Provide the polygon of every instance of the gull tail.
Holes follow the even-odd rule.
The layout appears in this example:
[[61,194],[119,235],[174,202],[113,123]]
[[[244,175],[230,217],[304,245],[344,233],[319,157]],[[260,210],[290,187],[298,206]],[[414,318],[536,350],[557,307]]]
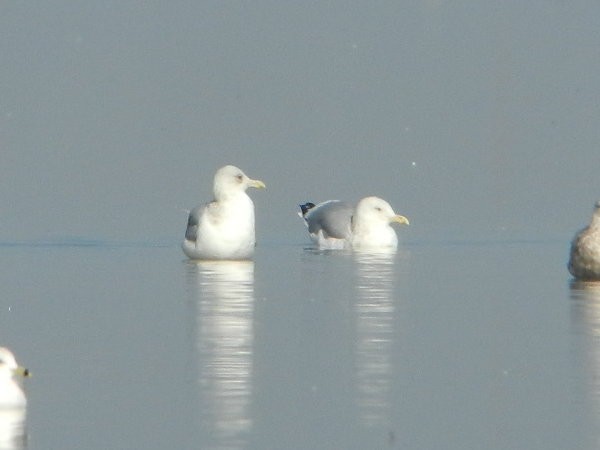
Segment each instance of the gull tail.
[[307,202],[307,203],[299,205],[299,206],[301,210],[301,214],[300,212],[298,213],[300,217],[305,218],[306,218],[306,214],[313,208],[315,207],[315,204],[311,202]]

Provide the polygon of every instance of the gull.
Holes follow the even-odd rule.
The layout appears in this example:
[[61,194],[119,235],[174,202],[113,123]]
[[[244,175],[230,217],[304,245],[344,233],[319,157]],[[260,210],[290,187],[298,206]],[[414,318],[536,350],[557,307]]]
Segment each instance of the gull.
[[250,259],[254,253],[255,245],[255,227],[254,204],[246,192],[247,187],[265,188],[265,184],[259,180],[250,179],[241,169],[231,165],[227,165],[216,171],[213,188],[214,200],[191,210],[189,214],[187,227],[182,247],[184,253],[191,259],[216,260],[237,260]]
[[394,230],[390,225],[392,223],[409,224],[408,219],[401,215],[396,214],[388,202],[378,197],[371,196],[361,199],[355,207],[345,202],[338,200],[329,200],[316,205],[310,202],[300,205],[301,211],[300,216],[305,220],[311,239],[322,249],[395,249],[399,241]]
[[590,224],[576,234],[571,243],[570,256],[568,264],[568,270],[576,279],[583,280],[600,280],[600,200],[595,205]]
[[16,377],[26,377],[30,376],[30,372],[26,369],[18,365],[12,352],[7,347],[0,347],[0,408],[22,408],[26,406],[27,401],[24,393]]

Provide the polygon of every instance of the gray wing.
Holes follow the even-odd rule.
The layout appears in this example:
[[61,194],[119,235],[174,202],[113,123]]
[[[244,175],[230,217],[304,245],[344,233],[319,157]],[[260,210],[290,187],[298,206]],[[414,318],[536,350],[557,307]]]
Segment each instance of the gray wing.
[[189,214],[187,226],[185,234],[185,239],[192,241],[196,241],[198,236],[198,228],[201,216],[205,207],[204,205],[192,209]]
[[327,201],[316,206],[308,211],[305,217],[310,234],[317,234],[322,229],[324,237],[331,237],[339,239],[344,239],[349,235],[350,231],[351,220],[354,209],[350,204],[340,201]]

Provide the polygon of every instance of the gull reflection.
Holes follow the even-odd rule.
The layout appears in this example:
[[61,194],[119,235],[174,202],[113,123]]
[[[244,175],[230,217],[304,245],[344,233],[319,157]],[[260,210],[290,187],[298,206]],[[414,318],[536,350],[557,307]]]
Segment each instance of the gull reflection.
[[26,444],[25,419],[26,413],[24,408],[18,408],[14,409],[11,408],[7,409],[0,409],[0,450],[22,450],[27,448]]
[[356,283],[357,297],[355,308],[357,342],[355,350],[357,402],[362,422],[368,426],[389,426],[391,421],[392,348],[394,341],[395,315],[394,278],[396,271],[395,264],[400,257],[393,251],[372,253],[354,252],[357,270],[357,279]]
[[222,261],[204,262],[189,262],[189,283],[192,292],[195,318],[196,343],[195,348],[198,360],[198,367],[201,425],[202,431],[214,445],[210,448],[223,448],[232,449],[245,448],[248,434],[252,426],[250,411],[252,388],[253,350],[254,264],[250,261]]
[[[570,291],[573,325],[583,340],[585,364],[586,387],[588,391],[586,397],[592,401],[591,409],[594,417],[595,430],[600,422],[600,282],[571,281]],[[600,438],[600,433],[597,433],[596,438]]]

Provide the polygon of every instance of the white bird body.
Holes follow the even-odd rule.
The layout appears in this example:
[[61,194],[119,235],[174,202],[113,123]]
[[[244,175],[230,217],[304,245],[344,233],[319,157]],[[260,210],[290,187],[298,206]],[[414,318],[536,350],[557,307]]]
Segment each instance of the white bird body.
[[311,203],[301,205],[303,217],[308,228],[311,239],[322,249],[378,249],[387,248],[396,249],[398,242],[398,238],[390,223],[395,222],[408,225],[408,219],[395,213],[389,203],[379,197],[366,197],[359,201],[355,209],[347,203],[336,200],[331,200],[315,205]]
[[595,204],[595,207],[590,224],[576,234],[571,244],[570,255],[568,266],[569,272],[576,278],[582,280],[600,280],[600,201]]
[[29,371],[18,365],[12,352],[8,349],[4,347],[0,347],[0,409],[17,408],[24,408],[27,403],[25,395],[20,385],[16,380],[15,376],[29,376]]
[[202,259],[213,260],[230,259],[234,260],[251,258],[254,252],[255,244],[255,227],[254,204],[246,192],[247,187],[264,187],[264,183],[259,180],[253,180],[249,178],[239,169],[233,166],[226,166],[216,171],[214,183],[214,193],[215,199],[211,202],[190,211],[186,233],[182,248],[187,257],[194,259]]

